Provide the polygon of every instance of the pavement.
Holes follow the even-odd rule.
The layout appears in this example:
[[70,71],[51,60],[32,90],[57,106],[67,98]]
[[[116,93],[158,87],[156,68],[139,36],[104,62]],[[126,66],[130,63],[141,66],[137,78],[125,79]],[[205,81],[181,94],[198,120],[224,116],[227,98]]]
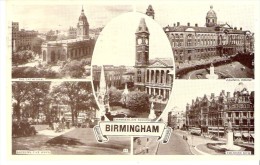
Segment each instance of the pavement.
[[191,152],[189,144],[183,139],[181,135],[177,134],[174,130],[167,144],[165,144],[159,143],[158,149],[156,154],[159,155],[192,155],[193,153]]
[[54,137],[62,135],[71,131],[75,129],[74,126],[73,128],[67,129],[64,130],[59,132],[55,132],[54,130],[49,129],[38,131],[38,135],[43,135],[51,137]]
[[[253,70],[245,66],[240,63],[235,61],[228,64],[221,65],[214,68],[215,69],[215,73],[219,75],[219,79],[222,77],[227,77],[232,78],[236,77],[243,78],[250,78],[254,76]],[[197,69],[199,70],[194,70],[182,76],[183,79],[206,79],[206,74],[208,74],[207,70],[205,69]],[[199,77],[197,76],[200,75]],[[245,69],[242,69],[243,68]]]
[[187,137],[187,141],[186,142],[189,146],[192,153],[192,154],[197,155],[218,155],[220,154],[211,149],[207,148],[206,144],[209,143],[219,143],[223,142],[223,143],[225,142],[221,140],[219,141],[215,141],[208,138],[194,135],[188,134],[187,132],[179,130],[174,130],[174,132],[178,135],[182,137],[185,136]]

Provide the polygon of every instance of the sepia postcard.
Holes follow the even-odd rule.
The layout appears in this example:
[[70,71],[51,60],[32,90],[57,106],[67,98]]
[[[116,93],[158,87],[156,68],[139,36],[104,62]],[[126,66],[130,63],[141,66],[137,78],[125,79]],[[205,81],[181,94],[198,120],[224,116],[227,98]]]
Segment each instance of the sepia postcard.
[[72,160],[76,158],[80,160],[119,160],[191,160],[195,158],[207,160],[254,160],[259,158],[259,137],[259,114],[257,110],[259,103],[254,100],[258,97],[257,78],[257,57],[254,53],[258,53],[259,5],[258,1],[208,1],[144,1],[104,1],[84,0],[70,1],[62,0],[30,1],[6,0],[6,9],[7,51],[6,58],[7,71],[6,82],[6,130],[7,160]]

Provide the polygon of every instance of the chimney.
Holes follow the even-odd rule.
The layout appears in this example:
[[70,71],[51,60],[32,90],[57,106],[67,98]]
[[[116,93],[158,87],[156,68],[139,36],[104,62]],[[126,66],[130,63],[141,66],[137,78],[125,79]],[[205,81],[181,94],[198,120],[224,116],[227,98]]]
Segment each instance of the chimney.
[[190,26],[190,23],[188,21],[187,26]]
[[225,96],[225,90],[222,90],[222,92]]
[[215,97],[214,93],[211,93],[211,98],[214,98]]
[[237,30],[237,27],[234,27],[234,30]]
[[227,98],[230,98],[230,92],[227,92]]
[[180,22],[177,22],[177,26],[180,26]]
[[242,31],[242,27],[240,27],[241,32]]
[[195,27],[198,27],[198,24],[196,22]]
[[192,106],[194,103],[194,99],[192,99]]
[[175,22],[174,24],[174,28],[176,26]]

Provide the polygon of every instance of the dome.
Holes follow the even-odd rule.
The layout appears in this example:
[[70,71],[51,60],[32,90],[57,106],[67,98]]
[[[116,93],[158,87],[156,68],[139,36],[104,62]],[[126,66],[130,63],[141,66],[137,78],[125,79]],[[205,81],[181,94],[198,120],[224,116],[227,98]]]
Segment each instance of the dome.
[[213,7],[211,4],[210,9],[207,13],[207,14],[206,18],[216,18],[217,16],[216,17],[216,13],[213,9]]
[[247,88],[243,83],[244,82],[240,82],[237,87],[236,87],[234,92],[239,92],[248,91]]
[[84,13],[84,9],[82,8],[81,14],[79,18],[79,21],[81,21],[85,24],[88,24],[87,18]]

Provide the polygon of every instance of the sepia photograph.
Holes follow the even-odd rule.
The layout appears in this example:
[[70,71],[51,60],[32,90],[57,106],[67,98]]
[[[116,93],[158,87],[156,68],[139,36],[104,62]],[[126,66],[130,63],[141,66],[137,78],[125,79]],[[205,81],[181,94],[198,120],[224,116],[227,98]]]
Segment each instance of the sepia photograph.
[[[160,26],[151,18],[144,14],[132,12],[129,13],[124,14],[114,19],[105,26],[98,39],[94,51],[92,61],[92,71],[93,85],[100,108],[100,114],[105,120],[105,115],[110,121],[114,118],[148,118],[155,121],[163,111],[170,97],[171,89],[174,77],[174,65],[172,51],[167,38]],[[99,60],[105,57],[109,57],[105,60]],[[128,27],[124,25],[129,24]]]
[[[120,6],[104,5],[87,5],[83,3],[80,5],[57,5],[53,6],[49,5],[28,5],[16,4],[12,5],[12,23],[11,28],[12,34],[12,78],[36,78],[59,79],[90,79],[90,68],[91,60],[96,41],[105,24],[112,18],[120,14],[131,10],[131,6],[127,5]],[[107,17],[103,17],[103,13],[107,13]]]
[[7,40],[3,66],[5,72],[3,96],[4,108],[0,115],[2,124],[1,133],[4,143],[3,148],[8,152],[2,157],[13,161],[26,160],[41,164],[40,160],[61,160],[67,164],[83,161],[101,160],[107,163],[111,160],[135,161],[148,160],[152,162],[156,160],[192,160],[189,164],[196,160],[244,160],[257,159],[259,155],[258,141],[254,138],[259,135],[259,115],[258,111],[259,103],[253,101],[258,97],[257,76],[257,56],[253,56],[259,51],[258,31],[259,27],[258,15],[260,2],[256,0],[240,0],[235,2],[231,0],[211,1],[207,0],[199,1],[134,1],[74,0],[46,0],[32,1],[6,0],[5,30],[3,40]]
[[[238,154],[253,155],[255,146],[255,135],[254,92],[254,81],[248,81],[242,82],[237,81],[201,80],[193,81],[193,86],[191,86],[189,81],[183,80],[176,80],[174,86],[173,101],[168,103],[172,107],[168,111],[168,117],[165,121],[173,130],[170,140],[166,145],[158,142],[152,137],[137,137],[133,139],[134,146],[133,151],[135,155],[219,155],[234,155]],[[186,90],[182,90],[184,87]]]
[[73,82],[65,81],[61,82],[45,81],[12,81],[12,154],[16,155],[39,154],[72,155],[92,155],[96,154],[103,155],[107,155],[130,154],[130,143],[131,145],[130,137],[120,138],[110,138],[109,142],[103,144],[97,143],[93,130],[93,128],[100,120],[97,115],[98,108],[92,92],[91,82]]

